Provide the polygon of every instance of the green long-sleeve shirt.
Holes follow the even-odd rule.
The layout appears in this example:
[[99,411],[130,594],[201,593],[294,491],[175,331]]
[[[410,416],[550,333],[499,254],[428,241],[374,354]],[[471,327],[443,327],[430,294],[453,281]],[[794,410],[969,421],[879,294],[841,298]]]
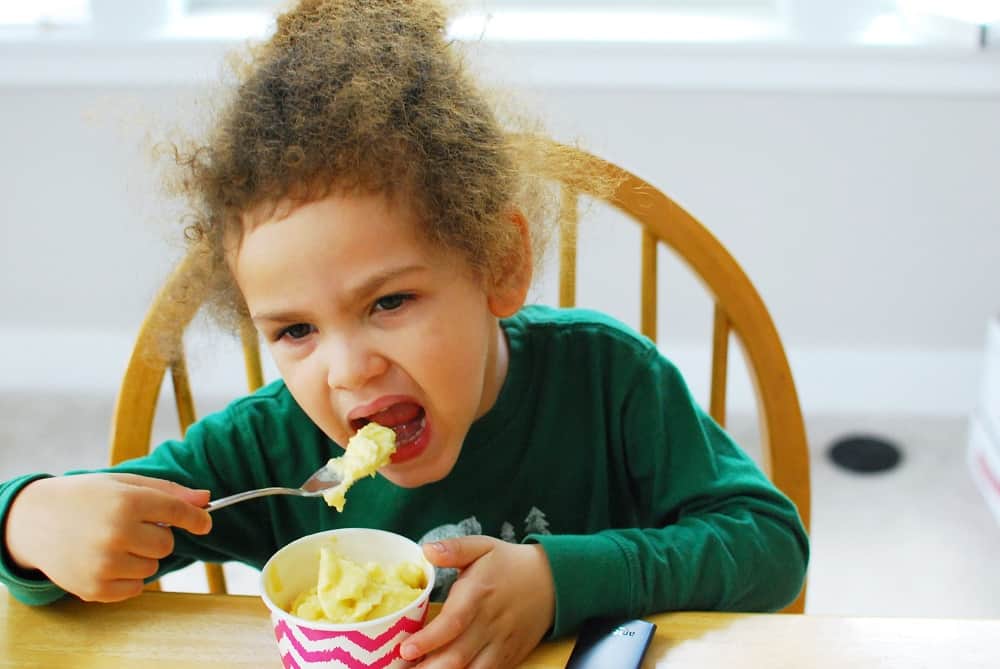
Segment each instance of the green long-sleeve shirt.
[[[215,512],[212,533],[199,537],[177,529],[175,554],[161,561],[161,574],[197,561],[236,560],[260,568],[279,547],[306,534],[338,527],[373,527],[394,531],[416,540],[479,532],[512,541],[541,543],[551,564],[557,598],[553,636],[572,632],[586,618],[599,615],[636,616],[676,609],[775,610],[790,602],[801,588],[808,559],[808,540],[793,503],[772,486],[750,458],[695,404],[679,372],[651,343],[611,319],[593,312],[533,306],[502,322],[510,345],[510,368],[494,408],[472,425],[453,471],[441,481],[411,489],[399,488],[381,477],[361,481],[350,490],[344,512],[338,513],[317,499],[275,496],[249,501]],[[167,441],[148,455],[111,469],[173,480],[190,487],[210,489],[214,498],[253,488],[297,485],[341,450],[306,417],[280,380],[193,425],[183,441]],[[45,604],[65,594],[56,585],[17,573],[5,551],[0,556],[0,579],[19,600]],[[14,495],[37,474],[11,480],[0,486],[0,521],[4,521]]]

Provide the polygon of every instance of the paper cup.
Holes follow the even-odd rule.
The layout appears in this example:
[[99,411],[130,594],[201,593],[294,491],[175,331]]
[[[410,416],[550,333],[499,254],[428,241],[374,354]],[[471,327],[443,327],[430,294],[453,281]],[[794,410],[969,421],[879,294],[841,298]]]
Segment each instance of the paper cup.
[[[420,546],[405,537],[385,531],[360,528],[350,528],[321,532],[303,537],[281,548],[264,566],[261,576],[262,598],[270,611],[274,634],[285,669],[360,668],[398,669],[414,666],[399,656],[400,646],[407,637],[423,627],[434,582],[434,569],[424,557]],[[293,615],[286,610],[298,595],[316,585],[318,575],[320,547],[329,543],[335,537],[337,552],[347,558],[361,563],[374,562],[389,566],[405,560],[424,565],[427,585],[415,601],[395,613],[372,620],[354,623],[330,623],[311,621]]]

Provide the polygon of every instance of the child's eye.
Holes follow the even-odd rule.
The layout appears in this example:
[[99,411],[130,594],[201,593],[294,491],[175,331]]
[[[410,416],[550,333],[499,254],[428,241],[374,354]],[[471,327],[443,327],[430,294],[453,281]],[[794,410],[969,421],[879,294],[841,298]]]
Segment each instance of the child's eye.
[[276,339],[279,340],[287,337],[293,340],[299,340],[304,338],[315,331],[315,328],[311,325],[304,323],[296,323],[280,330],[277,335]]
[[415,297],[411,294],[399,293],[385,296],[380,298],[375,301],[373,311],[392,311],[400,308],[405,303]]

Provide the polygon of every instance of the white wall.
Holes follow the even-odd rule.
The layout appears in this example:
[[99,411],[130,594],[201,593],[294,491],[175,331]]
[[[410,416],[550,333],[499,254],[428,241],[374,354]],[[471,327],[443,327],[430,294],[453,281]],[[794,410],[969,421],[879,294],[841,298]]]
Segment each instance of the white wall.
[[[587,143],[665,190],[713,230],[733,252],[760,290],[792,355],[807,410],[889,410],[921,412],[961,412],[976,387],[987,318],[1000,311],[1000,187],[1000,133],[997,126],[1000,100],[920,95],[801,93],[711,93],[623,91],[594,95],[581,91],[561,91],[542,98],[563,125],[586,130]],[[682,346],[707,335],[708,304],[685,299],[671,311],[669,294],[676,278],[666,280],[668,320],[659,327],[667,344],[675,337]],[[602,306],[625,318],[639,313],[634,291],[626,299],[605,284]]]
[[[541,85],[528,85],[521,96],[538,106],[551,131],[560,139],[575,140],[658,185],[711,228],[743,265],[768,304],[788,348],[806,412],[869,411],[962,414],[974,403],[987,318],[1000,310],[1000,187],[1000,95],[944,91],[741,90],[737,88]],[[165,128],[190,116],[198,85],[5,84],[0,91],[0,388],[53,385],[113,392],[143,310],[179,249],[179,227],[159,196],[149,150]],[[606,280],[607,269],[632,267],[636,237],[598,210],[584,226],[583,263],[597,261],[605,273],[582,272],[583,301],[635,323],[638,299],[632,285]],[[665,346],[675,350],[699,393],[704,373],[695,369],[708,328],[709,307],[697,284],[668,266],[661,291],[667,295],[660,328]],[[539,299],[555,299],[551,280],[542,281]],[[740,409],[745,393],[732,400]]]

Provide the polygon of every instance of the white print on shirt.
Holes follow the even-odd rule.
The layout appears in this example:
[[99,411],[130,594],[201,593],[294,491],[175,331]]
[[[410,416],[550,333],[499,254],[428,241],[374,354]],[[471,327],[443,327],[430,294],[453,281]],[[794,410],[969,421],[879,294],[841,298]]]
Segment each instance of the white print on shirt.
[[[474,535],[479,535],[483,533],[481,525],[474,515],[453,524],[445,524],[432,529],[422,536],[418,543],[422,544],[445,539]],[[458,570],[451,568],[436,568],[435,585],[431,594],[432,601],[440,602],[446,598],[448,592],[458,576]],[[533,505],[524,520],[524,536],[531,534],[540,534],[547,535],[551,534],[545,513]],[[500,529],[500,539],[510,543],[519,543],[514,527],[510,522],[504,522]]]
[[515,531],[512,525],[508,522],[504,522],[501,527],[499,539],[509,543],[516,543],[517,541]]
[[552,533],[548,530],[549,524],[544,513],[538,508],[533,506],[529,511],[524,521],[525,531],[525,535],[530,534],[539,534],[548,535]]

